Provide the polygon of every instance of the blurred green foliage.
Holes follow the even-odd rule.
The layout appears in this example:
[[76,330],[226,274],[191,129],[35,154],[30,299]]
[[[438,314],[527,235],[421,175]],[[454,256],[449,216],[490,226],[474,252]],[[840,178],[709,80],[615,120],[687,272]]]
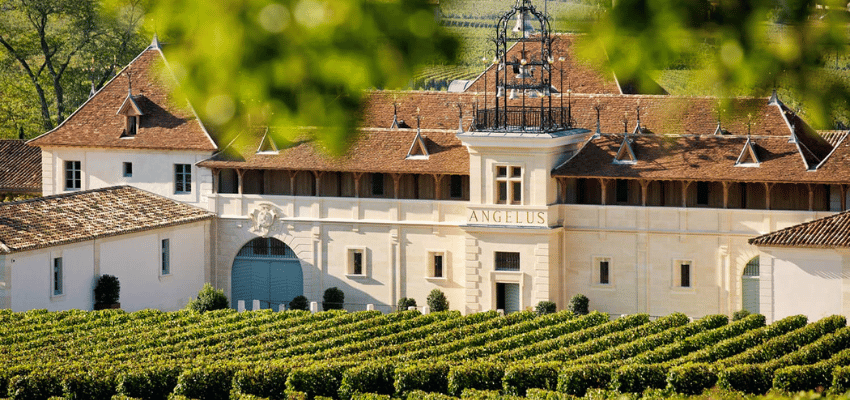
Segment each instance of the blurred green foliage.
[[183,92],[194,106],[199,115],[218,135],[219,143],[228,143],[230,139],[250,125],[285,127],[319,127],[306,133],[295,129],[281,135],[281,142],[304,139],[301,135],[309,135],[331,154],[342,155],[354,138],[364,99],[364,90],[371,88],[391,89],[407,87],[419,65],[436,62],[454,62],[459,41],[441,27],[433,5],[425,0],[284,0],[279,2],[267,0],[179,0],[158,3],[155,19],[159,33],[175,46],[165,47],[166,54]]
[[780,88],[805,109],[807,120],[818,128],[831,128],[836,121],[846,121],[850,94],[850,84],[838,62],[848,55],[848,14],[846,1],[830,0],[719,0],[617,0],[598,22],[587,28],[603,46],[589,46],[583,51],[584,55],[612,68],[620,80],[650,79],[642,71],[678,69],[683,70],[699,70],[701,81],[712,83],[714,96],[740,95],[740,88],[748,88],[751,95],[765,95],[773,88]]

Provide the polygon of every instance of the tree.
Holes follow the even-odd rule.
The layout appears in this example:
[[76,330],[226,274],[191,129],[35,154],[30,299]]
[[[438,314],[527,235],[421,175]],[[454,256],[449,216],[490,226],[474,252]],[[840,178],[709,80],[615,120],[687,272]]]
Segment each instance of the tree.
[[120,293],[120,284],[118,278],[112,275],[104,274],[98,278],[94,291],[95,305],[95,309],[101,309],[119,303]]
[[[455,58],[458,41],[439,26],[432,3],[427,0],[301,0],[284,0],[277,2],[266,0],[176,0],[157,3],[156,18],[162,34],[177,45],[164,49],[185,94],[205,122],[219,132],[234,134],[242,131],[247,123],[281,127],[321,127],[316,130],[294,130],[277,139],[282,143],[313,137],[331,154],[341,154],[351,144],[362,109],[365,88],[399,88],[407,85],[419,65]],[[229,138],[219,137],[219,143],[229,143]]]
[[[21,128],[32,129],[32,115],[28,115],[30,109],[38,110],[39,131],[49,129],[62,122],[69,112],[86,100],[90,92],[99,89],[114,75],[119,65],[125,64],[144,47],[145,40],[138,32],[143,16],[144,0],[128,0],[120,2],[105,0],[0,0],[0,73],[11,74],[0,81],[1,89],[14,88],[11,92],[1,91],[4,104],[10,99],[26,105],[21,111],[3,110],[7,115],[0,115],[0,121],[13,122],[13,126],[3,125],[16,131]],[[10,61],[16,65],[14,69],[10,68]],[[10,132],[4,132],[2,136],[11,136]],[[29,98],[23,97],[22,89]]]
[[336,309],[343,309],[344,303],[344,292],[336,287],[332,287],[327,289],[324,293],[322,306],[324,311]]
[[408,310],[408,307],[417,307],[416,300],[412,298],[402,297],[398,302],[397,309],[400,311],[404,311]]
[[581,294],[575,294],[571,299],[568,306],[568,310],[572,312],[577,315],[584,315],[588,314],[589,310],[589,299],[585,295]]
[[187,304],[186,308],[201,313],[208,311],[229,308],[229,302],[227,297],[221,289],[216,289],[206,282],[200,291],[197,298],[191,301]]
[[289,304],[289,310],[308,310],[309,305],[306,297],[302,295],[297,295]]
[[[850,98],[850,82],[842,69],[847,67],[848,46],[846,1],[830,0],[723,0],[716,2],[685,0],[617,0],[600,21],[591,28],[592,35],[598,40],[583,53],[611,66],[620,81],[633,81],[647,78],[646,72],[677,66],[681,68],[698,69],[705,80],[716,86],[715,95],[724,96],[746,94],[763,96],[776,86],[800,105],[804,105],[808,120],[818,127],[830,127],[840,114],[847,112]],[[846,122],[848,115],[839,118]]]

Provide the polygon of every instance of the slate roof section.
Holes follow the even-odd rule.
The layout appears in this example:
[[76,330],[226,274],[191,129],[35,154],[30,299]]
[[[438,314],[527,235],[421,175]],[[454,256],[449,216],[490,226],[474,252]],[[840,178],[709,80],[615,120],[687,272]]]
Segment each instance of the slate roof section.
[[40,194],[42,189],[41,164],[41,152],[39,148],[26,145],[26,142],[22,140],[0,140],[0,193],[35,193]]
[[[34,146],[62,146],[137,149],[214,151],[218,148],[185,99],[173,96],[174,81],[164,83],[164,76],[170,76],[161,49],[152,45],[137,57],[114,78],[56,128],[30,141]],[[117,114],[128,96],[128,73],[131,77],[133,99],[144,114],[140,119],[137,136],[121,138],[125,128],[125,116]]]
[[0,203],[0,254],[24,251],[72,243],[195,222],[215,218],[214,214],[198,207],[189,205],[129,186],[115,186],[105,188],[57,195],[9,203]]
[[783,229],[753,238],[749,239],[749,244],[766,247],[790,247],[813,248],[850,248],[850,210]]
[[299,142],[287,148],[281,148],[277,154],[257,154],[262,134],[244,135],[220,153],[207,160],[200,162],[199,166],[210,168],[229,168],[334,171],[385,173],[443,174],[469,175],[469,156],[467,150],[457,137],[455,131],[439,130],[422,130],[421,134],[429,155],[427,159],[406,157],[417,134],[417,129],[365,129],[360,132],[360,136],[345,156],[334,158],[314,146],[314,142]]
[[637,163],[629,165],[612,163],[623,140],[623,134],[603,134],[598,137],[590,139],[572,158],[553,170],[552,175],[558,177],[597,178],[621,178],[663,180],[721,181],[740,182],[788,182],[837,184],[850,182],[850,146],[845,144],[836,148],[836,152],[816,171],[808,171],[794,143],[789,143],[788,137],[768,136],[751,136],[760,163],[758,167],[734,166],[747,140],[747,136],[704,135],[630,135]]

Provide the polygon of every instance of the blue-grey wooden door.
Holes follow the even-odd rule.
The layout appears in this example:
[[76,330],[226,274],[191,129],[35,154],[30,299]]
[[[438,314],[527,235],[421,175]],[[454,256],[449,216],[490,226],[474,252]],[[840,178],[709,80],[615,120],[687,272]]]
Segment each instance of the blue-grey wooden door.
[[292,250],[285,244],[273,238],[257,238],[245,245],[240,251],[234,261],[231,277],[231,299],[232,307],[236,308],[239,300],[244,300],[246,310],[253,310],[253,300],[260,300],[260,308],[271,308],[277,310],[281,304],[287,304],[295,297],[303,294],[303,275],[300,262]]

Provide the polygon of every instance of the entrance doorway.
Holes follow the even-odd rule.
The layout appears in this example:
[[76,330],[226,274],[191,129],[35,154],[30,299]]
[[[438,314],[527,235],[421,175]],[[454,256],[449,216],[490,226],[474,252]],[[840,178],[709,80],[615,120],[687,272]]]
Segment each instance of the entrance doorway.
[[281,304],[287,305],[295,297],[303,294],[303,275],[300,262],[291,248],[277,239],[260,237],[252,240],[242,247],[234,260],[231,277],[231,297],[232,307],[237,308],[238,300],[244,300],[247,311],[253,309],[253,300],[259,300],[261,309],[271,308],[277,310]]
[[505,314],[508,314],[520,311],[520,288],[518,283],[502,283],[496,282],[496,308],[504,310]]
[[742,277],[742,307],[743,309],[752,313],[759,313],[759,284],[760,280],[759,275],[759,258],[757,255],[746,264]]

